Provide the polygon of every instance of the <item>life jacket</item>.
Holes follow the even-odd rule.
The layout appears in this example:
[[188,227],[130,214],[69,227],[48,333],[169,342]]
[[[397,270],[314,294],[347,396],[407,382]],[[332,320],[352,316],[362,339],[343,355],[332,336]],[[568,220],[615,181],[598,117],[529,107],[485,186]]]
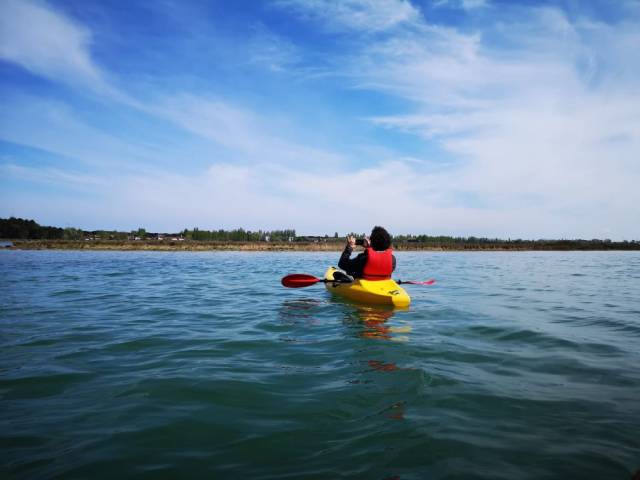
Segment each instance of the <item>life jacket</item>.
[[392,249],[390,248],[383,251],[377,251],[370,247],[366,248],[367,256],[367,261],[364,267],[362,275],[363,279],[376,281],[377,280],[385,280],[390,278],[393,270]]

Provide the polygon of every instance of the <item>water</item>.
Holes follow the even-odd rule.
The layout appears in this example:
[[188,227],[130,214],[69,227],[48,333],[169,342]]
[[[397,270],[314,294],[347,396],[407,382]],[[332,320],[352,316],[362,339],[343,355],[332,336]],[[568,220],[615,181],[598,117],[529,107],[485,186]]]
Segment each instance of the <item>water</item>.
[[640,465],[640,254],[632,252],[504,253],[399,253],[396,278],[411,280],[437,279],[435,286],[407,286],[414,300],[408,311],[393,311],[360,307],[332,298],[321,284],[297,291],[280,287],[279,280],[285,273],[304,272],[322,276],[325,267],[337,261],[338,253],[4,252],[0,252],[0,475],[6,478],[209,478],[516,479],[574,478],[627,479]]

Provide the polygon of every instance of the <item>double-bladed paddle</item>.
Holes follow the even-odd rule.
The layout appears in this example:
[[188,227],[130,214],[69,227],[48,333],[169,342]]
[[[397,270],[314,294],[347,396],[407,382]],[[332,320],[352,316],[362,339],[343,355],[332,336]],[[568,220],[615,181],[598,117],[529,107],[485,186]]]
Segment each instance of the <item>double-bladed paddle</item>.
[[[291,274],[282,278],[281,282],[283,286],[290,288],[301,288],[310,286],[317,283],[351,283],[351,280],[347,277],[344,279],[331,280],[318,278],[308,274]],[[401,284],[426,285],[433,285],[435,282],[434,278],[423,282],[396,280],[396,283]]]
[[350,281],[321,279],[311,275],[305,274],[291,274],[282,278],[281,282],[283,286],[290,288],[301,288],[305,287],[310,286],[319,282],[322,283],[350,283]]

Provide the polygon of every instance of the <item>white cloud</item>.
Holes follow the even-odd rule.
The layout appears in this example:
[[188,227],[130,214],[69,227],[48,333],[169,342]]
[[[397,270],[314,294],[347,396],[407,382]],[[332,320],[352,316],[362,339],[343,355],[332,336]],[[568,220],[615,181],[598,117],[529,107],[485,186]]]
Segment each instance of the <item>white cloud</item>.
[[248,43],[247,63],[275,72],[282,72],[289,71],[298,64],[302,57],[300,51],[293,43],[270,31],[262,25],[255,26],[255,31]]
[[435,7],[447,6],[457,8],[461,8],[465,10],[470,10],[488,6],[487,0],[439,0],[433,3]]
[[[133,228],[138,224],[150,230],[177,230],[185,227],[270,229],[282,227],[292,227],[306,233],[324,233],[325,228],[332,231],[369,230],[374,223],[386,223],[392,228],[408,225],[409,221],[404,215],[398,215],[398,209],[406,199],[411,210],[411,180],[415,172],[401,164],[388,163],[349,174],[328,170],[324,172],[309,173],[294,169],[262,165],[247,167],[221,162],[193,175],[164,172],[149,172],[143,175],[110,173],[103,178],[93,179],[77,174],[49,169],[44,170],[28,167],[3,166],[1,171],[7,178],[11,176],[64,191],[71,188],[72,194],[51,197],[46,211],[50,218],[43,218],[42,203],[36,194],[18,193],[12,203],[19,202],[24,215],[32,215],[43,223],[61,224],[60,218],[65,218],[64,222],[87,228],[101,228],[105,225],[123,225],[123,220],[130,223],[126,228]],[[92,213],[104,224],[87,225],[87,213],[74,207],[83,188],[99,198],[109,199],[109,202],[93,202]],[[387,193],[394,198],[393,202],[374,193],[382,182],[387,182]],[[0,212],[10,209],[10,203],[0,204]],[[349,215],[336,215],[336,212],[349,212]],[[85,180],[91,187],[82,187]],[[398,217],[392,222],[388,222],[390,217]]]
[[[523,235],[572,236],[594,236],[615,235],[626,238],[639,237],[640,212],[628,206],[640,204],[640,195],[635,185],[640,182],[640,89],[637,81],[640,62],[629,46],[640,44],[636,21],[614,25],[598,24],[580,19],[572,23],[558,10],[546,8],[525,10],[522,23],[498,24],[501,37],[511,43],[491,46],[476,34],[465,34],[424,24],[417,34],[415,28],[386,41],[367,46],[349,67],[352,77],[361,87],[385,91],[412,101],[415,112],[371,118],[372,122],[388,128],[396,128],[439,143],[446,153],[463,162],[442,179],[447,191],[461,194],[450,196],[452,206],[460,203],[465,196],[477,199],[497,213],[515,212],[507,227]],[[485,231],[496,227],[495,223],[485,225]],[[533,198],[536,204],[526,206]]]
[[219,99],[189,95],[185,94],[159,101],[158,107],[150,107],[149,111],[171,121],[182,128],[225,147],[242,159],[256,163],[293,165],[312,170],[344,163],[345,159],[342,155],[326,150],[305,145],[293,139],[289,139],[286,134],[291,128],[287,120],[264,116],[247,109]]
[[345,29],[365,31],[381,31],[388,30],[400,25],[415,22],[420,16],[420,12],[407,0],[343,0],[339,1],[331,0],[279,0],[275,3],[281,6],[289,8],[306,18],[319,21],[323,27],[330,30],[339,29]]
[[4,178],[12,177],[18,180],[51,185],[62,185],[78,190],[90,191],[98,187],[108,187],[108,183],[104,178],[89,174],[82,174],[65,169],[46,167],[48,168],[33,168],[11,163],[0,164],[0,172]]
[[259,121],[251,112],[235,107],[225,102],[215,99],[207,99],[185,94],[176,96],[160,101],[159,106],[151,109],[151,111],[172,121],[183,128],[231,149],[236,149],[248,153],[257,152],[259,147],[261,130],[258,126]]
[[0,59],[18,64],[34,73],[56,80],[83,84],[104,86],[101,72],[91,59],[90,51],[91,35],[88,30],[40,2],[24,0],[3,0],[0,4]]
[[114,133],[107,132],[100,128],[88,124],[68,105],[57,101],[44,99],[27,95],[14,94],[9,96],[3,105],[5,109],[0,117],[0,139],[9,142],[53,153],[55,161],[61,163],[72,159],[90,168],[140,170],[146,164],[156,163],[165,153],[167,146],[156,146],[130,141],[126,130],[118,130]]
[[487,0],[462,0],[462,5],[464,9],[471,9],[485,7],[487,4]]
[[[303,233],[367,231],[375,224],[383,224],[395,233],[420,232],[447,234],[503,236],[507,224],[508,235],[526,237],[591,236],[580,219],[568,219],[560,204],[556,210],[541,209],[536,205],[506,204],[497,209],[463,205],[448,198],[457,187],[455,177],[449,173],[423,174],[417,165],[391,161],[348,173],[331,170],[309,173],[295,169],[259,165],[247,167],[226,163],[214,165],[198,173],[189,175],[157,171],[139,175],[111,172],[100,178],[86,178],[81,174],[27,168],[3,168],[5,178],[15,175],[68,193],[48,196],[44,204],[40,194],[26,191],[12,195],[11,202],[2,201],[0,212],[14,215],[11,205],[20,205],[20,215],[36,218],[43,223],[73,225],[85,228],[132,228],[143,226],[150,230],[173,231],[186,227],[266,229],[292,227]],[[613,228],[598,236],[625,235],[624,231],[615,230],[619,217],[608,217],[606,208],[589,208],[589,214]],[[92,196],[91,202],[78,201],[88,194]]]

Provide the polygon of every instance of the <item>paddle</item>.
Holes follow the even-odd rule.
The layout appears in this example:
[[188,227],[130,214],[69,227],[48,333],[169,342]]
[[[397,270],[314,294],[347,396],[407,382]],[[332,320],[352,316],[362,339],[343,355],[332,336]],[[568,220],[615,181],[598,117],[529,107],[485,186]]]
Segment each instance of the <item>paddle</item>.
[[396,280],[396,283],[400,284],[404,284],[423,285],[432,285],[436,282],[435,281],[434,279],[429,279],[429,280],[421,282],[417,281],[408,281]]
[[283,286],[290,288],[301,288],[309,286],[319,282],[322,283],[351,283],[350,281],[340,280],[334,280],[322,279],[306,274],[291,274],[282,278],[281,282]]
[[[281,282],[283,286],[290,288],[301,288],[310,286],[319,283],[351,283],[351,281],[347,278],[339,280],[335,280],[321,279],[311,275],[305,274],[291,274],[282,278]],[[396,280],[396,283],[401,284],[426,285],[433,285],[435,282],[434,278],[423,282]]]

